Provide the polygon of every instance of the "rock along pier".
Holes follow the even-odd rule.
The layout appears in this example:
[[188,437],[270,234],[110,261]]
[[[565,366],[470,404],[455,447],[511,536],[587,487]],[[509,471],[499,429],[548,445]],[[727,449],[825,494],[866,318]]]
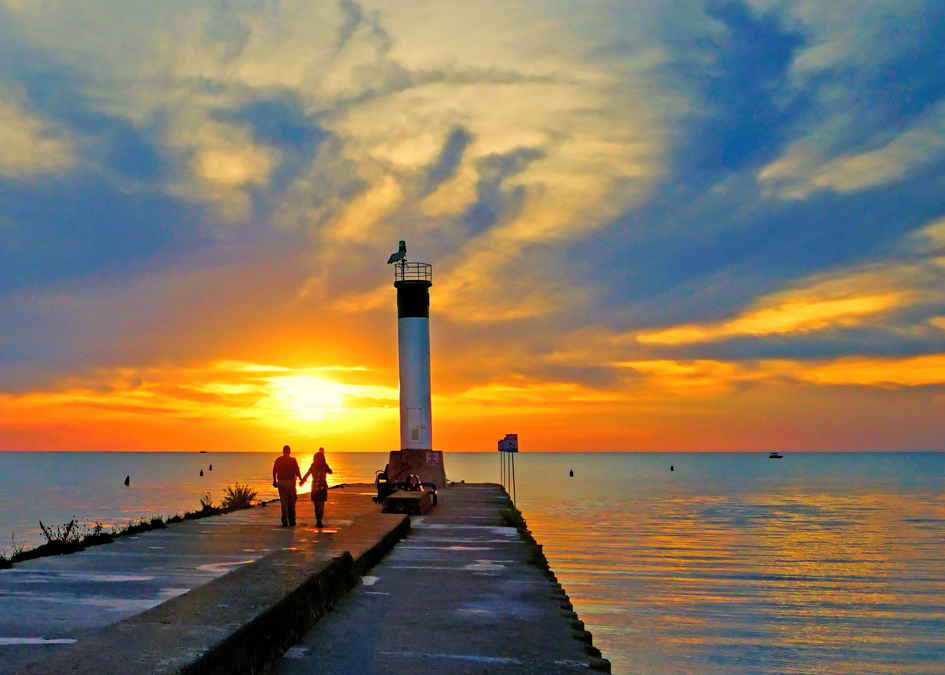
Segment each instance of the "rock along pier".
[[298,528],[279,528],[277,508],[260,508],[173,526],[65,556],[28,561],[0,573],[0,675],[97,674],[204,674],[413,673],[430,669],[438,673],[567,673],[610,672],[610,665],[598,652],[529,534],[510,525],[511,503],[501,486],[491,484],[455,484],[440,492],[439,504],[425,517],[385,514],[370,499],[369,485],[332,490],[323,532],[308,526],[310,505],[302,503]]

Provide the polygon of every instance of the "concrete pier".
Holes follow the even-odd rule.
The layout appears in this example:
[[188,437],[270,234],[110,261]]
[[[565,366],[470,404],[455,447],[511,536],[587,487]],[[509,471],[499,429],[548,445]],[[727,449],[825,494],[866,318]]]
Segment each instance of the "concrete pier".
[[[311,505],[302,501],[298,528],[280,528],[277,508],[256,509],[178,525],[67,556],[34,560],[0,573],[0,637],[15,638],[0,645],[0,672],[27,675],[70,673],[267,673],[409,673],[431,666],[439,672],[586,673],[592,668],[609,672],[609,663],[599,658],[560,587],[534,563],[535,550],[499,514],[511,503],[497,485],[458,485],[442,491],[438,506],[422,518],[380,513],[365,486],[331,491],[325,532],[309,528]],[[76,640],[72,645],[47,640]]]
[[502,674],[586,674],[595,670],[610,672],[609,665],[590,644],[590,635],[576,617],[564,591],[538,567],[527,562],[529,550],[516,529],[505,524],[499,511],[512,505],[499,485],[451,485],[428,516],[411,517],[412,531],[375,569],[271,669],[272,675],[301,675],[359,673],[364,675],[434,673],[438,675],[479,673]]
[[316,530],[312,502],[303,498],[298,501],[298,525],[294,528],[281,528],[278,502],[262,507],[185,522],[133,536],[116,538],[114,542],[68,555],[42,558],[19,563],[11,569],[0,571],[0,675],[8,675],[31,662],[70,652],[95,631],[148,610],[279,551],[299,548],[314,549],[326,547],[359,516],[380,513],[380,507],[372,502],[373,485],[351,485],[329,491],[324,530]]

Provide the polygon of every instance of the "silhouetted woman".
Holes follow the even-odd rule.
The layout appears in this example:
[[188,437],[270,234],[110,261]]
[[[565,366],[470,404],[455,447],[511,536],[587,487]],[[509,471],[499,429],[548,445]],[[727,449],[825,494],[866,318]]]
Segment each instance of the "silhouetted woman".
[[311,497],[314,506],[316,517],[316,525],[319,529],[323,527],[322,519],[324,514],[324,510],[327,499],[327,474],[333,474],[332,470],[328,465],[324,455],[324,448],[320,448],[315,455],[311,466],[301,480],[300,485],[305,483],[306,479],[310,476],[312,477],[312,484]]

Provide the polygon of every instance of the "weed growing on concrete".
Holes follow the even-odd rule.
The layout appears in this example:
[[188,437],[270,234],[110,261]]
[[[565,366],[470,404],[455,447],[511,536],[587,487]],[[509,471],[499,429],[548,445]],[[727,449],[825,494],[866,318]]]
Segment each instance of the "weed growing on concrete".
[[67,523],[57,526],[48,527],[40,520],[39,522],[40,528],[48,544],[53,545],[66,545],[79,542],[80,536],[78,522],[74,518]]
[[500,510],[500,514],[507,526],[514,527],[520,531],[527,530],[526,524],[524,518],[521,513],[516,507]]
[[114,526],[111,532],[105,532],[103,523],[95,522],[91,527],[79,523],[75,518],[62,525],[48,527],[40,520],[40,527],[47,542],[34,548],[29,548],[16,543],[15,534],[11,532],[12,554],[8,557],[0,553],[0,569],[7,569],[17,562],[54,555],[70,553],[81,550],[87,547],[111,542],[116,537],[132,535],[152,530],[166,528],[168,523],[178,523],[186,520],[197,519],[252,507],[252,501],[258,494],[247,486],[241,486],[238,482],[234,488],[227,488],[227,494],[221,507],[214,506],[209,492],[200,496],[200,509],[171,517],[162,517],[157,515],[145,516],[130,521],[123,525]]
[[6,557],[5,552],[0,552],[0,569],[9,569],[12,565],[13,560],[24,552],[25,548],[24,546],[17,544],[15,537],[15,532],[11,530],[11,548],[12,552],[10,557]]
[[114,536],[132,535],[156,529],[164,529],[166,525],[163,518],[157,515],[148,517],[143,516],[136,520],[132,520],[124,525],[113,528],[113,532]]
[[226,488],[226,494],[222,502],[222,509],[235,510],[249,508],[252,506],[252,502],[256,497],[258,493],[257,491],[250,489],[249,485],[241,485],[237,482],[235,486]]
[[15,539],[15,533],[11,530],[11,544],[12,554],[11,558],[21,554],[26,550],[26,546],[17,543]]
[[19,545],[13,540],[13,554],[8,558],[2,558],[7,564],[0,563],[0,567],[8,567],[14,563],[52,555],[66,554],[81,550],[88,546],[101,544],[112,541],[113,534],[104,532],[104,527],[101,523],[97,523],[91,528],[81,524],[74,518],[66,524],[55,526],[47,526],[40,520],[40,528],[46,540],[45,544],[32,548]]

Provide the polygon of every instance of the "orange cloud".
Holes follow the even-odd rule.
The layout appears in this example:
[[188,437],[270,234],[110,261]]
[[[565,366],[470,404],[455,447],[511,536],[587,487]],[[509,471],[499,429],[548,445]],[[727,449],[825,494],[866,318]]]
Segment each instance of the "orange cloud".
[[828,361],[809,362],[790,360],[768,360],[740,363],[711,360],[678,361],[666,360],[624,362],[615,365],[637,371],[647,377],[646,387],[669,392],[675,395],[707,398],[726,395],[742,385],[791,380],[818,385],[848,386],[909,387],[945,385],[945,354],[901,358],[844,358]]
[[933,386],[945,385],[945,354],[931,355],[897,359],[887,358],[847,358],[824,364],[799,367],[796,372],[797,377],[817,384],[840,385],[910,387]]
[[640,333],[636,338],[642,343],[676,344],[709,341],[730,337],[747,335],[756,336],[818,330],[829,327],[848,327],[863,323],[868,317],[880,315],[906,303],[906,296],[902,292],[889,294],[833,299],[788,300],[775,306],[758,308],[728,322],[706,326],[690,325],[661,331]]

